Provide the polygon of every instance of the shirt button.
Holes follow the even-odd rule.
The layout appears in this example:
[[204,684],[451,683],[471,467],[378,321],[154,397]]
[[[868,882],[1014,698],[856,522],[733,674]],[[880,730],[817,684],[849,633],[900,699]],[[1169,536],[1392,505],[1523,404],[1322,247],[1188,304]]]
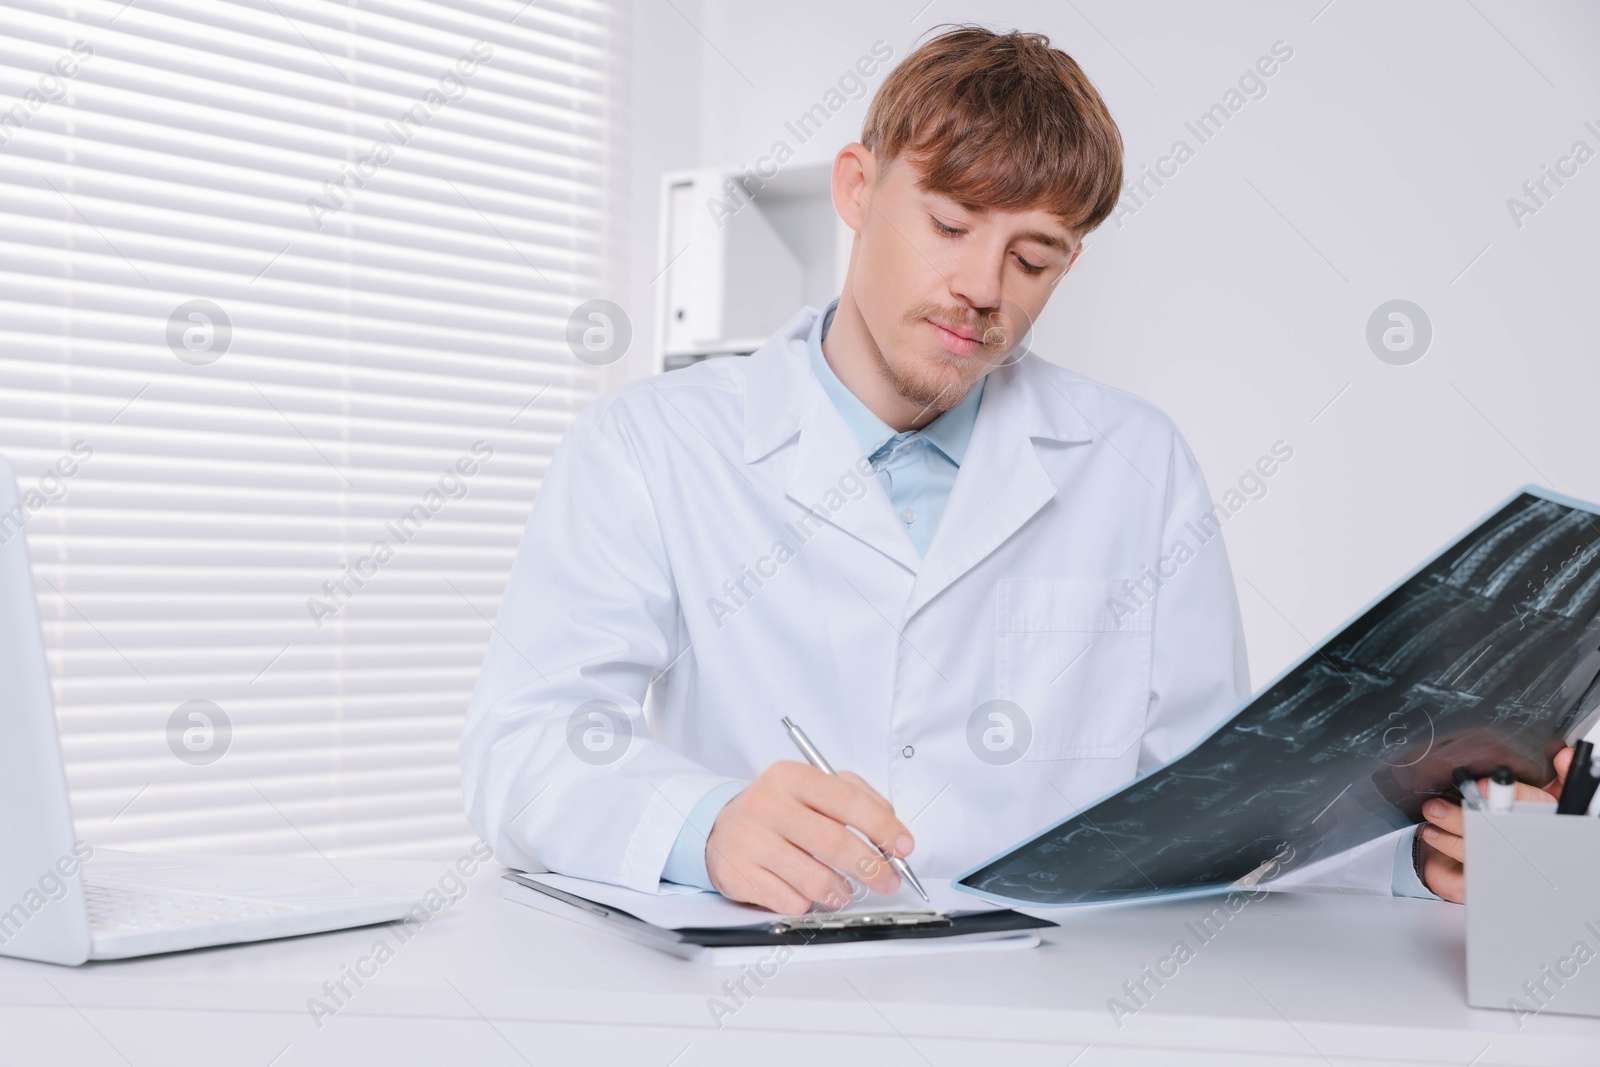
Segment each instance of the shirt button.
[[908,759],[914,757],[914,749],[912,745],[907,745],[902,750],[903,757]]
[[901,519],[907,524],[911,524],[915,522],[917,516],[915,511],[910,508],[905,508],[900,514]]

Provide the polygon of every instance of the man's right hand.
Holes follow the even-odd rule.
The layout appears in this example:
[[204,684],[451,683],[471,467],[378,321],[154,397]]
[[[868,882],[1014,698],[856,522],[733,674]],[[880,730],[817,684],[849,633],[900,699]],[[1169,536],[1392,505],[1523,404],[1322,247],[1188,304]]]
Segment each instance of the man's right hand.
[[891,804],[859,777],[846,771],[835,778],[798,761],[776,762],[724,806],[715,821],[706,848],[707,871],[715,888],[729,899],[755,904],[783,914],[803,914],[816,902],[834,910],[850,902],[853,894],[841,871],[879,893],[890,894],[899,888],[901,879],[892,867],[848,827],[853,827],[897,857],[906,858],[915,846],[909,830],[895,816]]

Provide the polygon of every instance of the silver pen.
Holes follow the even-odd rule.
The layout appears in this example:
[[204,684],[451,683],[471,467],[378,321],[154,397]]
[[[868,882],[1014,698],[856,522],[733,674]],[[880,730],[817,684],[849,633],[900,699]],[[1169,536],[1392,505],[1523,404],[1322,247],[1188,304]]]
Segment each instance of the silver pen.
[[[787,717],[783,717],[781,721],[793,742],[807,761],[815,768],[830,776],[838,777],[836,772],[800,728]],[[909,866],[903,859],[892,855],[869,841],[872,846],[909,885],[927,902],[932,903],[930,898]]]

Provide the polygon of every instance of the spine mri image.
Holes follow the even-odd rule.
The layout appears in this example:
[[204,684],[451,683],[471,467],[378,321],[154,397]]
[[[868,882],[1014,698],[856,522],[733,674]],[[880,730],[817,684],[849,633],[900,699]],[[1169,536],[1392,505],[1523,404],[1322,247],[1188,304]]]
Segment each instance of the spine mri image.
[[994,896],[1043,905],[1097,903],[1225,888],[1271,862],[1280,874],[1419,821],[1426,798],[1454,794],[1451,775],[1457,766],[1485,776],[1498,764],[1509,764],[1522,780],[1543,784],[1555,778],[1550,759],[1595,713],[1600,694],[1600,516],[1589,506],[1525,490],[1404,581],[1240,708],[1228,722],[1182,757],[1065,820],[961,879],[962,884]]

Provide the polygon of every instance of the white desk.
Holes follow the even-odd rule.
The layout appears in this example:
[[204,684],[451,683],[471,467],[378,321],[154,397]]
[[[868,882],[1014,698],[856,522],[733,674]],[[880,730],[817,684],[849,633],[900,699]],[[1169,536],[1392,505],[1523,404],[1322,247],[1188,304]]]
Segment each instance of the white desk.
[[[318,1028],[306,1001],[395,932],[386,927],[67,968],[0,958],[0,1065],[176,1065],[286,1067],[303,1064],[454,1065],[640,1064],[649,1067],[866,1063],[918,1067],[987,1063],[998,1055],[1017,1065],[1362,1064],[1402,1063],[1563,1065],[1600,1063],[1600,1020],[1544,1014],[1517,1027],[1510,1013],[1473,1010],[1464,1005],[1463,909],[1422,901],[1276,894],[1246,906],[1119,1029],[1106,1002],[1182,939],[1200,946],[1186,926],[1210,908],[1200,901],[1061,915],[1039,950],[784,966],[718,1029],[707,1004],[738,971],[688,963],[502,899],[497,868],[480,872],[465,899],[429,922]],[[340,865],[351,876],[422,887],[437,883],[445,864],[349,862]],[[318,861],[256,860],[264,865],[326,872]]]

